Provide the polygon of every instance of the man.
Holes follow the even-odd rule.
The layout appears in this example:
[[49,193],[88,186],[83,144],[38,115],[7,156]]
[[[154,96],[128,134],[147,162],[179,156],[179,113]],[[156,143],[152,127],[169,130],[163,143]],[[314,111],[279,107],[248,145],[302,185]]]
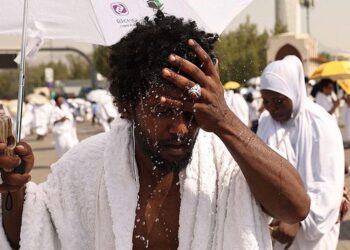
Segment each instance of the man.
[[[187,22],[172,16],[165,16],[159,11],[154,20],[146,19],[111,49],[111,92],[124,119],[115,124],[112,130],[86,140],[63,156],[53,167],[53,172],[46,183],[38,186],[28,182],[25,190],[19,187],[28,181],[34,158],[25,143],[17,147],[16,151],[26,166],[26,174],[3,173],[2,193],[12,192],[13,209],[3,211],[4,232],[12,246],[18,248],[20,243],[25,249],[192,249],[272,249],[268,229],[268,217],[262,211],[290,223],[297,223],[306,217],[309,210],[309,201],[300,178],[293,167],[256,137],[227,107],[217,68],[217,60],[213,63],[213,45],[218,37],[199,30],[194,22]],[[18,159],[1,157],[0,167],[10,168],[19,163]],[[0,231],[0,249],[9,249],[5,236]],[[26,196],[23,208],[24,192]]]
[[225,92],[224,96],[227,104],[228,104],[228,106],[235,115],[247,126],[249,125],[249,109],[248,105],[246,101],[240,92],[240,85],[238,82],[230,81],[223,85]]
[[43,140],[46,135],[47,135],[50,116],[53,107],[50,103],[45,94],[46,93],[40,92],[37,97],[38,97],[33,107],[33,125],[35,132],[37,136],[37,140]]
[[71,111],[65,102],[65,98],[61,95],[57,94],[54,99],[56,104],[52,111],[50,119],[50,123],[52,127],[52,131],[54,136],[56,153],[58,158],[64,156],[62,155],[79,142],[77,137],[74,118]]

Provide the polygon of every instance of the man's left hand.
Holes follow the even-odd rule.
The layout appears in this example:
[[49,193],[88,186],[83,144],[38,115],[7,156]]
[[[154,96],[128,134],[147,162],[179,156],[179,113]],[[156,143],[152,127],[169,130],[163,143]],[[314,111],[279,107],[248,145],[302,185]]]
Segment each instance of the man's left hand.
[[289,248],[292,244],[300,228],[300,224],[299,223],[293,224],[289,224],[282,222],[278,221],[274,221],[270,226],[272,228],[271,235],[274,239],[283,244],[286,244],[285,249],[289,249]]
[[161,104],[171,107],[180,108],[188,112],[192,112],[198,125],[203,129],[209,132],[217,132],[218,127],[218,123],[224,121],[228,114],[232,114],[225,101],[224,96],[224,90],[219,75],[217,62],[214,64],[208,54],[203,50],[199,44],[192,39],[189,39],[188,44],[193,50],[202,62],[201,68],[195,65],[189,61],[181,57],[174,54],[171,54],[168,59],[170,63],[180,68],[182,72],[186,73],[193,81],[167,68],[162,69],[162,76],[166,79],[185,91],[187,91],[198,83],[201,88],[201,95],[191,101],[181,101],[175,100],[165,97],[161,97]]

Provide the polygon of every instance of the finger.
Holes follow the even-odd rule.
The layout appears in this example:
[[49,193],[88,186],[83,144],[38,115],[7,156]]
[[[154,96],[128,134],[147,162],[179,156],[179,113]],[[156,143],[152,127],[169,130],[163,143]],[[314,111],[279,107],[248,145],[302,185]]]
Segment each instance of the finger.
[[0,142],[0,152],[3,152],[7,146],[6,143],[2,142]]
[[160,101],[161,105],[173,108],[182,108],[183,106],[183,102],[178,100],[176,100],[162,96],[161,95]]
[[188,41],[188,45],[193,49],[196,54],[203,63],[201,67],[206,74],[208,75],[212,75],[217,72],[216,71],[215,67],[210,57],[206,51],[194,40],[193,39],[189,39]]
[[20,144],[19,142],[15,148],[15,153],[20,156],[32,155],[32,150],[30,146],[26,143],[24,142],[20,142]]
[[15,153],[20,156],[25,166],[25,173],[29,173],[31,170],[33,166],[34,162],[34,155],[31,148],[28,144],[24,142],[20,142],[16,147],[15,149]]
[[181,71],[185,73],[195,81],[199,83],[200,85],[205,87],[209,84],[208,79],[206,75],[201,69],[191,62],[181,57],[174,54],[172,54],[168,57],[168,61],[173,65],[177,66]]
[[13,186],[22,186],[31,180],[31,176],[28,174],[20,174],[6,173],[2,173],[2,175],[1,176],[4,183]]
[[4,169],[6,172],[6,170],[10,170],[16,167],[21,163],[21,159],[17,156],[7,156],[4,155],[0,156],[0,168]]
[[173,83],[178,87],[182,89],[187,90],[193,87],[196,83],[179,74],[178,74],[171,70],[167,68],[164,68],[162,71],[162,76],[167,80]]

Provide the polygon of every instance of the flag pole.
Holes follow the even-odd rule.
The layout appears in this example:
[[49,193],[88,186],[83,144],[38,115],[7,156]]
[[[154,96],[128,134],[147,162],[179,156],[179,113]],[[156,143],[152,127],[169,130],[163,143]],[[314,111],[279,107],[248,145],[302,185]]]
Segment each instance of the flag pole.
[[25,87],[25,81],[26,67],[25,63],[26,51],[27,31],[27,27],[28,5],[28,0],[24,0],[23,17],[22,31],[21,48],[20,57],[21,55],[20,66],[19,78],[18,95],[17,109],[16,124],[16,140],[17,144],[20,141],[21,137],[22,115],[23,109],[23,103]]

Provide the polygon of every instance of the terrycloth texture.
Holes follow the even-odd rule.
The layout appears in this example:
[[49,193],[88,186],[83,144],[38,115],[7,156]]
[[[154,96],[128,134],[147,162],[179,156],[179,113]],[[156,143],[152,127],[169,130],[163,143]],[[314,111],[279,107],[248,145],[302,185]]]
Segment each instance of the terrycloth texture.
[[[290,98],[293,103],[293,117],[285,123],[276,122],[267,111],[263,113],[259,123],[258,134],[267,144],[277,149],[286,155],[288,160],[295,166],[302,178],[311,201],[311,210],[307,218],[302,222],[302,226],[290,249],[309,249],[335,249],[338,237],[336,222],[338,218],[344,180],[344,153],[340,131],[330,115],[321,107],[307,99],[302,64],[296,57],[288,56],[284,60],[271,63],[263,72],[261,84],[261,90],[268,89],[282,94]],[[331,248],[324,247],[332,244]],[[277,247],[274,249],[284,249]]]
[[[22,228],[21,241],[22,249],[38,250],[45,249],[85,250],[94,249],[99,250],[132,249],[132,240],[139,185],[133,176],[132,164],[134,152],[130,138],[130,124],[122,120],[109,132],[92,137],[72,149],[55,164],[47,182],[39,186],[29,183]],[[220,140],[211,134],[201,131],[194,149],[192,162],[180,175],[181,205],[180,210],[179,249],[185,250],[235,249],[239,250],[272,249],[268,228],[268,219],[252,195],[241,171]],[[0,241],[0,249],[6,249],[6,241]]]

